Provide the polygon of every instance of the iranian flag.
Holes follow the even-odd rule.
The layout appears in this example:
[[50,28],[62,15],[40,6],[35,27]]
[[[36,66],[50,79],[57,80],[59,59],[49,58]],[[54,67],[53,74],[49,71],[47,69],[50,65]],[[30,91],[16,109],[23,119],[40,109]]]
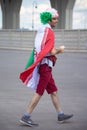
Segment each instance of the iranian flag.
[[22,72],[20,74],[20,78],[25,85],[26,83],[27,87],[28,87],[36,89],[39,79],[38,66],[38,65],[43,58],[53,49],[54,45],[54,33],[50,26],[51,25],[46,24],[48,25],[42,25],[44,26],[40,29],[39,30],[37,33],[35,40],[35,49],[33,55],[34,53],[34,63],[32,63],[29,67],[25,67],[27,68]]

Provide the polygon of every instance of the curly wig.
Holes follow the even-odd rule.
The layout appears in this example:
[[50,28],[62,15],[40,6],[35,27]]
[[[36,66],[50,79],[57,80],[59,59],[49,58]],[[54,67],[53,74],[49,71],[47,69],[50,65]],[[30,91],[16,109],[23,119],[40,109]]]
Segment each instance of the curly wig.
[[40,13],[40,17],[41,23],[46,24],[52,19],[52,14],[49,12],[42,12],[44,13]]

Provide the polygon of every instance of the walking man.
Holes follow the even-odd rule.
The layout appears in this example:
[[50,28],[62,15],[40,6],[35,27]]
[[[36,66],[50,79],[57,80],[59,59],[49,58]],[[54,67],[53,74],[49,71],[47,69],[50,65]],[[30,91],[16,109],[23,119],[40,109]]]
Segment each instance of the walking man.
[[40,18],[41,22],[43,25],[40,26],[38,30],[35,38],[34,55],[34,63],[23,72],[20,74],[20,78],[23,82],[24,83],[29,87],[31,87],[35,89],[35,92],[33,97],[28,106],[26,111],[22,117],[20,121],[22,124],[30,126],[37,125],[39,124],[35,122],[31,119],[31,117],[32,113],[39,101],[43,95],[45,91],[46,90],[49,95],[50,93],[51,99],[52,101],[57,113],[57,120],[60,122],[64,122],[64,121],[69,119],[72,118],[73,114],[68,115],[63,112],[61,108],[58,96],[58,89],[55,83],[54,79],[52,75],[52,69],[55,64],[57,57],[56,59],[56,54],[63,53],[64,51],[64,46],[60,46],[57,48],[56,49],[54,45],[55,41],[55,38],[53,29],[58,22],[58,18],[59,16],[58,12],[54,8],[50,8],[40,14]]

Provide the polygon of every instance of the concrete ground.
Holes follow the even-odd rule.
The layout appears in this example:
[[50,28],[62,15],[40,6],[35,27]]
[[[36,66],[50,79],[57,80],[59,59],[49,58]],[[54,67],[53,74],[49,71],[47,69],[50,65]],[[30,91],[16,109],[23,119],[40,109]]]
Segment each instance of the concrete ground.
[[56,84],[58,85],[59,91],[59,96],[62,108],[65,113],[73,113],[74,117],[65,123],[63,124],[58,124],[57,121],[57,115],[55,110],[51,102],[50,97],[45,91],[45,93],[32,115],[32,119],[36,120],[39,124],[39,126],[37,127],[29,127],[20,125],[19,121],[27,106],[34,92],[28,88],[24,86],[20,80],[19,79],[19,74],[24,68],[28,58],[30,52],[26,51],[8,50],[0,50],[0,130],[31,130],[29,129],[41,130],[87,130],[87,53],[67,53],[59,54],[56,66],[53,69],[53,74],[55,78]]

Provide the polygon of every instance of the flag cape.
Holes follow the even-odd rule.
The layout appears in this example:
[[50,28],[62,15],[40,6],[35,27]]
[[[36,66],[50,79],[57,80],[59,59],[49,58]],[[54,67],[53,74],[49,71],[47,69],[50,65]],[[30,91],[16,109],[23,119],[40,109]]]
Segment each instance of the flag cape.
[[[38,67],[39,62],[44,58],[42,57],[44,57],[51,51],[54,46],[54,33],[52,29],[48,27],[46,27],[45,30],[42,35],[44,35],[42,41],[41,45],[42,47],[39,53],[37,54],[35,62],[29,67],[21,73],[20,74],[20,78],[24,84],[25,84],[29,87],[36,89],[39,78]],[[38,39],[37,41],[39,41]]]

